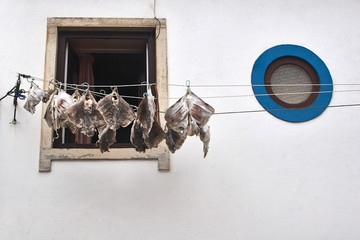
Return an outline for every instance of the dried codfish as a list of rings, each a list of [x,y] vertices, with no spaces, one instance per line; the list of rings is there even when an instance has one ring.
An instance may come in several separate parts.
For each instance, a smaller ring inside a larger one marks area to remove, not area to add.
[[[68,117],[66,113],[65,112],[73,103],[73,99],[71,95],[67,94],[64,90],[60,90],[57,95],[54,96],[53,105],[54,103],[55,116],[54,116],[56,121],[54,125],[55,129],[59,129],[61,127],[68,127]]]
[[[29,91],[27,99],[25,103],[24,108],[28,111],[33,114],[35,113],[35,108],[36,106],[41,100],[45,95],[45,92],[35,84],[32,84],[32,85]]]
[[[187,97],[187,102],[191,117],[195,120],[196,120],[197,125],[200,127],[204,126],[209,120],[212,115],[213,115],[215,111],[213,107],[212,107],[190,91],[190,92]]]
[[[116,131],[110,129],[109,125],[105,125],[105,126],[98,129],[99,135],[99,139],[96,143],[96,146],[99,147],[101,152],[109,151],[109,146],[116,142]]]
[[[106,124],[102,115],[97,108],[97,103],[96,101],[90,92],[88,92],[80,98],[80,100],[75,103],[67,109],[65,113],[66,113],[70,121],[83,133],[89,137],[93,136],[95,134],[96,130],[102,127]]]
[[[151,92],[151,89],[149,88],[147,93],[143,100],[140,103],[138,107],[137,114],[137,118],[139,119],[143,131],[144,137],[148,137],[149,134],[152,127],[155,116],[156,109],[155,100],[154,102],[155,99]]]
[[[72,95],[73,101],[74,103],[80,100],[81,96],[81,95],[78,90],[75,90],[73,94]]]
[[[148,149],[155,148],[157,147],[160,142],[164,139],[166,135],[158,121],[155,119],[154,119],[152,127],[150,133],[149,131],[149,136],[144,138],[144,140],[145,144]]]
[[[145,152],[146,149],[150,149],[158,146],[158,145],[165,137],[165,133],[161,127],[155,116],[156,114],[156,107],[154,99],[155,99],[151,92],[151,89],[148,89],[148,93],[138,106],[137,118],[132,127],[131,134],[131,143],[135,146],[137,151],[141,152]]]
[[[188,92],[166,111],[165,115],[166,125],[168,129],[166,138],[166,142],[170,151],[174,153],[177,150],[181,147],[185,140],[187,136],[200,135],[200,139],[203,143],[203,147],[204,157],[206,156],[208,151],[210,138],[209,126],[207,124],[210,118],[215,111],[213,107],[206,103],[201,99],[189,90]]]
[[[95,145],[100,147],[101,152],[109,151],[109,146],[116,142],[116,130],[121,127],[125,127],[129,125],[135,118],[135,114],[133,110],[129,104],[115,91],[106,96],[99,101],[97,108],[102,115],[107,126],[99,131],[99,139]]]
[[[66,113],[64,112],[72,105],[73,101],[73,98],[63,90],[59,90],[57,93],[52,95],[49,103],[46,110],[45,115],[44,117],[49,127],[53,128],[55,130],[59,129],[61,127],[67,127],[68,118]]]
[[[52,95],[49,103],[46,109],[44,116],[44,118],[50,128],[53,128],[54,122],[53,105],[53,101],[54,95]]]
[[[182,133],[183,132],[187,130],[188,126],[189,119],[188,112],[189,112],[188,107],[186,101],[186,95],[185,95],[169,108],[167,110],[165,114],[165,119],[167,123],[167,126],[175,131]]]
[[[135,118],[135,114],[132,108],[118,93],[114,91],[114,92],[106,96],[99,101],[98,105],[98,109],[103,116],[105,121],[109,127],[115,131],[121,127],[125,127],[129,125]]]
[[[47,103],[55,91],[55,89],[52,89],[45,91],[45,94],[43,98],[42,97],[42,102],[45,103]]]
[[[168,129],[166,133],[166,143],[169,149],[172,153],[175,153],[176,150],[180,149],[183,144],[185,141],[187,136],[187,132],[183,131],[185,132],[182,133],[175,131],[168,127]]]
[[[205,158],[208,152],[210,139],[210,127],[206,124],[201,128],[200,129],[200,139],[203,143],[203,149],[204,155],[203,157]]]
[[[141,152],[145,152],[147,147],[144,140],[143,135],[143,131],[140,125],[142,124],[140,122],[137,118],[132,125],[130,139],[131,143],[135,146],[136,151]]]

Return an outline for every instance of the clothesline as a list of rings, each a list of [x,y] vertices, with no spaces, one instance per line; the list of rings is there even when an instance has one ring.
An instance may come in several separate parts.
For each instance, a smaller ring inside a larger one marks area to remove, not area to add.
[[[282,109],[269,109],[249,110],[236,111],[220,112],[215,112],[214,115],[218,115],[235,114],[248,113],[267,112],[283,111],[290,110],[298,110],[298,108],[284,108]],[[348,104],[334,105],[324,106],[310,107],[305,108],[307,109],[311,109],[328,108],[332,108],[349,107],[360,106],[360,103],[356,103],[354,104]],[[102,97],[106,96],[107,94],[97,92],[93,91],[89,91],[93,94],[97,96]],[[143,97],[125,96],[121,96],[123,97],[127,97],[134,98],[143,99]],[[167,111],[160,111],[158,112],[163,114]],[[242,95],[245,96],[255,96],[253,95]],[[75,90],[77,88],[69,87]],[[331,91],[326,92],[331,94]],[[264,94],[265,97],[268,94]],[[82,90],[80,91],[84,91],[86,90]],[[177,99],[179,98],[175,98],[173,99]],[[135,107],[136,109],[136,106],[132,106]],[[360,90],[356,90],[359,91],[360,91]],[[319,92],[322,93],[324,92]]]
[[[38,78],[35,78],[28,75],[22,75],[18,74],[18,83],[21,77],[25,78],[28,82],[37,86],[33,80],[46,81],[53,84],[53,89],[59,89],[63,88],[65,90],[69,89],[82,91],[83,93],[87,91],[91,92],[94,96],[103,97],[109,94],[102,89],[99,91],[90,90],[89,84],[68,84],[66,85],[56,80],[50,80],[50,81]],[[213,112],[214,114],[219,115],[234,114],[245,113],[268,112],[280,111],[303,110],[321,108],[332,108],[349,107],[360,106],[360,103],[350,103],[346,104],[323,106],[309,106],[303,109],[295,108],[268,109],[245,110],[237,111],[217,112]],[[268,96],[277,95],[275,96],[284,95],[309,94],[317,93],[315,94],[331,94],[334,92],[360,92],[360,89],[348,89],[346,90],[324,91],[316,91],[300,92],[302,91],[295,92],[263,94],[249,94],[237,95],[217,96],[213,96],[201,97],[204,98],[223,98],[246,97],[251,97],[255,96],[257,97]],[[140,84],[115,85],[95,85],[98,87],[109,87],[117,92],[117,87],[144,86],[155,85],[154,83],[150,84],[142,83]],[[144,99],[145,95],[141,96],[135,96],[119,95],[124,98],[129,98]],[[22,96],[20,92],[24,93],[26,91],[20,88],[13,97],[18,97]],[[189,92],[190,85],[190,81],[187,81],[185,85],[177,85],[175,86],[187,87]],[[10,96],[14,88],[4,96],[1,100],[7,96]],[[165,113],[166,109],[162,110],[158,110],[159,113]],[[44,91],[50,93],[52,91],[50,86],[49,89]],[[174,97],[164,98],[165,99],[180,99]],[[341,84],[344,85],[360,85],[360,84]],[[137,110],[138,106],[130,105]],[[308,84],[295,84],[298,85],[310,85]],[[78,88],[80,87],[86,87],[86,89]],[[326,85],[335,85],[333,84],[323,84]],[[204,86],[213,86],[211,85],[201,85]],[[244,85],[237,85],[240,86],[246,86]],[[199,84],[194,86],[200,86]],[[31,78],[31,81],[28,80]]]
[[[360,86],[360,83],[342,83],[324,84],[305,83],[301,84],[247,84],[197,84],[189,86],[192,88],[211,87],[264,87],[268,86],[275,87],[286,87],[309,86]],[[148,83],[145,82],[141,83],[132,84],[100,85],[90,85],[88,86],[93,88],[108,87],[139,87],[146,86],[161,85],[165,85],[175,87],[187,87],[187,85],[185,84],[174,84],[170,83],[166,84],[158,83]],[[49,82],[56,81],[62,85],[72,86],[79,87],[84,87],[84,85],[80,84],[66,83],[66,84],[61,82],[54,79],[50,80],[46,80],[36,77],[30,76],[35,80],[45,82]]]
[[[337,92],[360,92],[360,88],[355,90],[344,90],[324,91],[316,91],[300,92],[280,93],[259,94],[246,94],[238,95],[210,96],[206,96],[200,97],[204,99],[224,98],[228,98],[249,97],[255,97],[276,96],[293,95],[312,94],[314,93],[319,94],[323,94]],[[120,95],[121,97],[125,98],[129,98],[142,99],[143,97],[136,96]],[[105,96],[108,94],[104,93],[95,91],[89,91],[95,95],[100,96]],[[70,89],[75,90],[77,89],[81,91],[87,91],[84,89],[79,89],[75,87],[71,86],[68,86]],[[164,96],[164,99],[179,99],[179,97],[169,97],[165,98]]]
[[[250,97],[256,96],[255,97],[273,96],[294,95],[312,94],[314,93],[319,94],[323,94],[337,92],[360,92],[360,89],[353,90],[345,90],[323,91],[290,92],[282,93],[255,94],[228,95],[224,96],[206,96],[200,97],[204,99],[227,98]],[[191,85],[190,88],[197,87],[247,87],[251,86],[254,87],[273,86],[271,87],[280,86],[285,87],[285,86],[289,87],[306,86],[330,86],[335,85],[352,86],[360,86],[360,84],[354,84],[347,83],[343,84],[290,84],[256,85],[243,84],[227,85]],[[131,87],[152,86],[157,84],[153,83],[141,83],[139,84],[133,84],[111,85],[86,85],[86,87],[96,88],[113,87]],[[77,89],[81,91],[86,91],[83,89],[79,89],[79,87],[85,87],[85,84],[69,84],[71,83],[66,84],[59,82],[58,83],[62,86],[73,89],[73,90]],[[142,97],[137,96],[121,95],[121,97],[126,98],[142,99]],[[46,80],[39,78],[30,76],[32,79],[40,81],[51,82],[57,80]],[[104,96],[107,94],[101,92],[93,91],[89,91],[97,96]],[[188,87],[187,85],[179,84],[166,84],[169,86],[184,87]],[[168,97],[167,99],[177,99],[180,97]],[[158,83],[157,85],[162,85]]]
[[[284,111],[295,110],[299,110],[299,108],[284,108],[282,109],[268,109],[250,110],[237,111],[219,112],[215,112],[214,115],[220,115],[235,114],[250,113],[267,112]],[[353,104],[346,104],[334,105],[324,106],[312,107],[308,107],[304,108],[304,110],[311,109],[331,108],[352,107],[360,106],[360,103],[357,103]],[[159,111],[159,112],[164,114],[166,112],[164,111]]]

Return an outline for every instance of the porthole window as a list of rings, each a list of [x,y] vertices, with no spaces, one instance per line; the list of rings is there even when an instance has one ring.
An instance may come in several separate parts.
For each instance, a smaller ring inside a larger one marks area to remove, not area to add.
[[[255,96],[261,105],[270,113],[276,117],[289,122],[301,122],[310,120],[320,115],[330,103],[333,89],[331,76],[324,62],[315,54],[309,50],[303,47],[294,45],[280,45],[269,49],[262,54],[255,62],[252,73],[252,85]]]

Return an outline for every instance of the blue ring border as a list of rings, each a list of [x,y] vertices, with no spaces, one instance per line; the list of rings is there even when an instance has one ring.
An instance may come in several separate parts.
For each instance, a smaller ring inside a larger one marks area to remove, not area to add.
[[[251,81],[254,94],[257,95],[265,94],[265,96],[256,96],[257,100],[266,110],[277,109],[286,109],[272,100],[265,88],[264,81],[265,72],[268,66],[276,59],[287,56],[292,56],[300,58],[304,60],[310,64],[318,74],[320,84],[332,84],[330,85],[320,85],[320,92],[314,103],[307,108],[301,109],[281,111],[269,111],[269,113],[278,118],[290,122],[302,122],[310,120],[318,116],[325,111],[326,108],[330,103],[332,97],[333,87],[333,82],[329,71],[325,64],[315,53],[304,47],[296,45],[284,44],[275,46],[263,52],[255,62],[252,70]],[[330,93],[321,93],[324,91]]]

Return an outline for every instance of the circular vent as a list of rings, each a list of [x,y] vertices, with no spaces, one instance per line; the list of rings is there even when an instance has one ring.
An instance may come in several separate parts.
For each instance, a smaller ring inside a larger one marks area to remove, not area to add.
[[[321,114],[329,104],[332,96],[333,89],[331,76],[326,66],[321,59],[312,52],[306,48],[294,45],[279,45],[264,52],[256,61],[253,68],[252,77],[252,83],[254,94],[261,105],[274,116],[286,121],[295,122],[300,122],[310,120]]]

